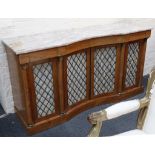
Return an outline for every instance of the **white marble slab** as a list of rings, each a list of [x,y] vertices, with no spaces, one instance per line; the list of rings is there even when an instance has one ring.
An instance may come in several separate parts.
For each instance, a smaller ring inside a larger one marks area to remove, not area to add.
[[[3,40],[3,42],[9,46],[17,55],[20,54],[27,53],[40,50],[57,47],[68,45],[72,43],[84,40],[93,38],[100,37],[115,35],[122,35],[151,29],[151,27],[150,27],[136,23],[136,24],[129,22],[125,21],[127,22],[121,22],[114,24],[97,25],[80,28],[74,28],[63,30],[56,31],[52,31],[47,33],[43,33],[30,35],[21,36],[13,38],[8,38]]]

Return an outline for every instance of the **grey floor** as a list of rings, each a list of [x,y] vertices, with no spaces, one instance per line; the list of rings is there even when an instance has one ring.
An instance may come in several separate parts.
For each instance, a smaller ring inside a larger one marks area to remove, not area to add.
[[[60,125],[57,126],[44,131],[33,135],[35,137],[83,137],[87,136],[88,132],[90,129],[91,125],[88,123],[87,118],[88,114],[95,111],[105,108],[109,106],[109,104],[104,104],[104,105],[93,108],[81,113],[73,118],[69,121]],[[136,128],[136,123],[138,111],[126,115],[109,121],[106,121],[103,125],[101,132],[101,136],[109,136],[127,131]],[[16,115],[17,114],[10,114],[5,117],[1,118],[0,119],[0,136],[3,137],[21,137],[30,136],[26,133],[25,129]],[[145,92],[129,99],[128,100],[137,98],[141,98],[144,96]],[[146,85],[148,77],[149,76],[145,76],[143,81],[145,89],[146,89]],[[1,116],[4,112],[1,106],[0,108],[0,114]]]

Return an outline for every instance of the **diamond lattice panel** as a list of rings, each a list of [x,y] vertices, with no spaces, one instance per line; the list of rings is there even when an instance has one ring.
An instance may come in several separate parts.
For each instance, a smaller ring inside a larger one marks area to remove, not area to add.
[[[67,58],[67,78],[68,96],[68,105],[72,105],[86,98],[86,53],[84,52],[82,53],[80,53],[72,55]]]
[[[128,46],[128,50],[127,65],[127,69],[126,74],[125,85],[126,87],[130,87],[136,84],[136,77],[137,67],[138,59],[139,47],[139,43],[137,42],[133,43],[130,43]]]
[[[94,57],[94,95],[98,95],[100,94],[112,92],[114,89],[115,77],[115,73],[116,55],[116,47],[106,47],[104,48],[99,48],[95,50]]]
[[[51,114],[55,112],[54,103],[53,81],[52,74],[52,64],[50,63],[43,63],[45,64],[41,64],[34,66],[33,67],[33,71],[35,87],[36,98],[37,110],[38,114],[38,118],[46,116]]]

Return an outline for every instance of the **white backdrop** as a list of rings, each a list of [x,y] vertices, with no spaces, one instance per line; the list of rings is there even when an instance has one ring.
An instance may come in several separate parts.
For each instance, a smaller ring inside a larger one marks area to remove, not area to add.
[[[55,30],[77,28],[92,25],[113,24],[120,22],[118,21],[130,22],[128,21],[141,25],[146,25],[151,26],[155,29],[155,19],[0,19],[0,41],[4,38],[13,37],[38,33],[51,31]],[[2,46],[0,44],[0,101],[6,113],[10,113],[14,112],[13,103],[9,73],[8,68],[6,55],[4,51]],[[153,28],[151,37],[148,41],[147,51],[146,56],[144,71],[144,75],[148,74],[152,67],[155,66],[155,31]]]

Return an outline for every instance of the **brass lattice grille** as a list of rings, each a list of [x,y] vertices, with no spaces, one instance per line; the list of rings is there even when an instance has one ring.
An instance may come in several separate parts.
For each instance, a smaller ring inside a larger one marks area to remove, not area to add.
[[[35,66],[33,66],[33,71],[35,87],[36,98],[37,110],[38,114],[38,118],[46,116],[55,112],[54,101],[53,81],[52,72],[52,64],[50,63],[45,63],[43,64],[39,64]]]
[[[112,92],[114,89],[115,78],[115,74],[116,56],[116,47],[106,47],[104,48],[99,48],[95,50],[94,57],[94,95],[97,95],[105,93]]]
[[[76,103],[81,100],[85,99],[86,97],[86,52],[82,52],[84,53],[80,53],[72,55],[67,58],[67,78],[68,96],[68,105],[72,105]]]
[[[137,42],[133,43],[130,43],[128,46],[128,51],[127,64],[126,77],[125,81],[125,85],[126,87],[130,87],[136,84],[136,79],[137,65],[138,61],[139,47],[139,43]]]

